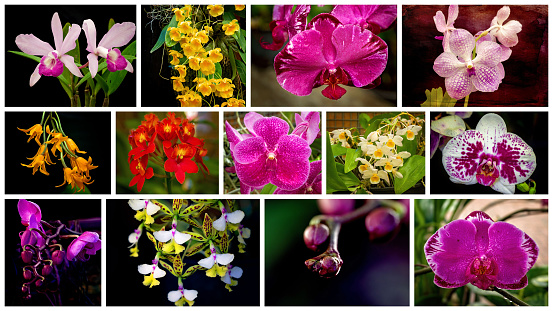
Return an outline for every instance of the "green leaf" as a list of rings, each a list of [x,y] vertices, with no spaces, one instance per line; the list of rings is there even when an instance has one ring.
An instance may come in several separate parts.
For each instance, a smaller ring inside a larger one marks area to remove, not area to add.
[[[90,80],[91,82],[92,80],[90,71],[83,76],[77,84],[76,86],[78,87],[79,86],[86,81]],[[98,67],[98,72],[100,72],[107,67],[107,63],[105,62],[101,62]]]
[[[246,66],[244,62],[242,61],[238,61],[237,63],[237,67],[238,73],[240,77],[241,83],[245,85],[246,85]]]
[[[171,47],[177,44],[178,42],[173,41],[170,37],[170,32],[167,30],[171,27],[177,27],[178,23],[176,19],[176,15],[173,15],[173,17],[170,22],[166,27],[167,28],[165,32],[165,43],[167,47]],[[163,35],[163,30],[162,33]]]
[[[108,23],[108,30],[112,28],[115,23],[114,19],[112,18],[111,17]]]
[[[112,72],[110,73],[108,81],[109,85],[109,91],[107,94],[108,96],[114,93],[118,88],[123,81],[128,72],[125,70],[118,70],[120,71]],[[136,41],[133,41],[132,43],[127,46],[121,54],[124,56],[125,55],[130,55],[134,56],[136,53]]]
[[[234,52],[230,51],[232,52],[228,54],[228,56],[231,66],[232,71],[232,75],[231,80],[234,80],[235,76],[236,78],[237,70],[236,63],[234,55]]]
[[[336,167],[337,173],[340,179],[347,187],[348,188],[358,186],[360,183],[360,181],[354,173],[350,171],[351,172],[345,173],[344,170],[344,165],[340,164],[341,163],[336,163]]]
[[[403,176],[403,178],[394,178],[394,188],[396,194],[400,194],[406,191],[412,187],[420,180],[425,176],[425,157],[417,155],[413,155],[406,159],[403,166],[398,170]]]
[[[270,183],[266,185],[265,185],[261,191],[260,195],[261,194],[272,194],[276,189],[278,187]]]
[[[326,167],[327,171],[326,182],[327,186],[326,193],[332,193],[340,191],[347,191],[348,189],[344,182],[340,178],[337,171],[336,167],[338,163],[335,162],[334,157],[332,153],[332,148],[330,144],[330,137],[327,132],[326,147]]]
[[[362,153],[362,149],[353,150],[355,149],[348,148],[346,152],[346,158],[344,168],[344,173],[347,173],[351,171],[357,167],[357,163],[356,159],[360,157]]]
[[[97,74],[94,79],[96,80],[97,84],[95,92],[96,94],[98,88],[101,87],[105,94],[108,94],[109,90],[109,86],[102,76],[98,74]]]
[[[221,79],[222,77],[222,68],[220,63],[215,63],[215,69],[214,78],[217,79]]]
[[[456,99],[451,98],[447,92],[444,93],[441,87],[437,88],[433,88],[431,91],[426,89],[425,93],[427,98],[425,102],[420,105],[423,107],[454,107],[457,101]]]
[[[235,17],[233,13],[227,10],[225,10],[225,12],[223,14],[223,24],[227,24],[231,22]]]
[[[150,53],[152,53],[161,47],[165,42],[165,38],[169,25],[166,25],[162,30],[159,37],[157,41],[150,51]]]
[[[417,137],[422,131],[416,136],[413,140],[408,140],[406,135],[402,135],[401,137],[403,138],[402,145],[404,146],[398,146],[397,151],[399,152],[398,153],[402,151],[406,151],[413,155],[417,154],[418,141]]]
[[[245,51],[246,47],[246,41],[245,34],[245,30],[241,29],[240,30],[238,35],[236,31],[233,35],[240,48],[240,50]]]
[[[192,256],[196,254],[205,248],[209,246],[209,244],[207,243],[201,242],[199,243],[193,244],[191,243],[186,250],[185,256],[188,256],[186,257]]]
[[[24,53],[25,52],[13,51],[7,51],[14,54],[22,56],[33,60],[37,62],[40,62],[41,60],[41,58],[37,56],[32,55]]]
[[[371,119],[367,114],[363,113],[359,115],[359,118],[360,126],[366,130],[368,129],[369,123]]]
[[[335,145],[331,145],[332,153],[334,157],[340,156],[346,154],[348,148],[344,147],[340,144],[333,144]]]

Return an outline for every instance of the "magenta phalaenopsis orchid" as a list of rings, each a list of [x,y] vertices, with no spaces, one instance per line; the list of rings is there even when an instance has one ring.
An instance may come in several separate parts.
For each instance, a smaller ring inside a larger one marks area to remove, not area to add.
[[[310,146],[316,138],[320,136],[320,127],[319,129],[320,121],[320,114],[317,112],[308,112],[304,111],[299,115],[295,114],[296,127],[292,133],[299,136],[307,141]]]
[[[483,212],[474,211],[464,219],[455,220],[440,229],[426,241],[424,249],[428,263],[435,274],[434,282],[438,287],[449,288],[459,287],[470,283],[484,290],[489,290],[493,286],[504,289],[522,289],[529,283],[526,274],[535,263],[538,256],[538,246],[527,234],[513,225],[505,222],[494,222],[492,218]]]
[[[83,29],[87,38],[87,46],[86,50],[91,53],[87,54],[91,76],[94,78],[98,70],[98,56],[105,58],[108,70],[112,72],[120,70],[126,70],[133,73],[133,68],[130,62],[122,56],[120,50],[114,47],[120,47],[125,45],[134,37],[136,27],[134,23],[128,22],[114,24],[96,46],[96,28],[94,22],[88,19],[83,22]]]
[[[505,74],[502,66],[500,62],[502,53],[500,45],[494,42],[488,41],[480,42],[476,45],[475,40],[472,34],[466,30],[462,29],[454,29],[451,33],[449,40],[450,52],[444,52],[435,60],[433,68],[436,73],[445,78],[445,84],[447,92],[452,98],[461,99],[467,96],[473,91],[492,92],[497,90]],[[472,53],[476,46],[476,56],[473,60]]]
[[[276,51],[280,49],[286,42],[297,34],[305,30],[307,22],[307,16],[310,11],[310,5],[298,5],[293,14],[292,11],[294,5],[275,5],[273,9],[273,20],[270,25],[272,33],[273,43],[261,42],[261,45],[264,49]]]
[[[32,34],[21,34],[17,36],[15,41],[20,50],[27,54],[33,55],[42,56],[41,60],[30,77],[30,86],[32,86],[39,80],[42,75],[57,77],[63,73],[64,65],[74,76],[82,77],[80,70],[74,62],[74,57],[65,54],[76,47],[76,42],[81,30],[80,26],[76,24],[71,25],[64,39],[63,30],[58,13],[54,13],[51,23],[51,27],[54,39],[55,49],[48,43],[41,40]]]
[[[44,232],[41,223],[41,209],[36,203],[22,199],[18,201],[18,209],[21,219],[21,223],[27,227],[24,232],[20,233],[21,245],[22,246],[29,244],[39,246],[39,247],[44,245],[45,241],[43,237],[40,233],[35,232],[31,229],[35,229]]]
[[[386,67],[388,52],[386,43],[372,32],[353,24],[342,24],[335,16],[328,14],[318,14],[310,23],[305,30],[292,38],[288,44],[275,58],[274,66],[279,84],[286,90],[298,96],[305,96],[310,94],[314,88],[324,85],[328,86],[321,92],[325,97],[336,100],[342,97],[347,91],[338,84],[360,87],[369,87],[373,84],[379,84],[379,77]]]
[[[536,167],[536,157],[533,149],[516,134],[508,133],[504,120],[498,114],[488,113],[481,118],[475,130],[468,130],[452,138],[443,149],[443,165],[452,182],[470,185],[480,183],[502,193],[509,194],[514,193],[515,185],[526,181],[532,174]]]
[[[278,187],[273,194],[322,194],[322,175],[321,171],[322,165],[322,160],[317,160],[319,161],[314,161],[310,163],[309,174],[306,181],[303,185],[296,189],[292,190],[284,190]]]
[[[90,255],[95,255],[97,251],[101,249],[101,241],[99,235],[95,232],[87,231],[80,235],[79,237],[72,241],[67,250],[67,260],[71,261],[76,258],[82,261],[86,261]]]
[[[360,26],[361,28],[371,30],[374,34],[378,34],[382,30],[389,28],[396,19],[397,13],[397,5],[336,5],[331,13],[334,16],[343,24],[352,24]]]

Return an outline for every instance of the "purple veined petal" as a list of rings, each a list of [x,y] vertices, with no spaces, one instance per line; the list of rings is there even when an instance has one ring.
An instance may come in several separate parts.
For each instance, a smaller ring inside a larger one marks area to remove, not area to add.
[[[87,46],[86,50],[89,52],[94,53],[97,47],[96,40],[96,28],[94,22],[90,19],[88,19],[83,22],[83,24],[82,28],[84,32],[87,39]],[[94,77],[95,74],[91,76]]]
[[[445,84],[446,90],[450,97],[454,98],[458,100],[463,99],[471,93],[474,86],[471,82],[468,71],[464,69],[457,71],[455,75],[445,78]]]
[[[83,77],[83,76],[76,64],[75,65],[74,59],[72,56],[68,55],[64,55],[60,57],[60,60],[70,72],[74,75],[78,77]]]
[[[507,133],[501,137],[496,146],[497,148],[497,154],[499,161],[500,180],[504,180],[504,184],[517,184],[526,181],[533,173],[536,167],[536,156],[532,148],[517,135],[512,133]]]
[[[135,24],[131,22],[126,22],[122,23],[117,23],[113,25],[107,33],[103,36],[98,45],[109,49],[116,47],[121,47],[127,44],[134,37],[136,28]]]
[[[465,219],[466,220],[471,222],[475,226],[476,230],[475,239],[475,243],[479,254],[485,254],[485,252],[488,247],[489,243],[488,230],[494,222],[485,212],[476,211],[469,214]]]
[[[433,18],[434,21],[437,29],[438,31],[443,33],[446,32],[446,21],[445,16],[442,11],[437,11],[435,16]]]
[[[475,178],[479,164],[479,156],[484,150],[484,136],[481,132],[473,130],[467,130],[461,134],[452,138],[445,147],[442,152],[443,156],[442,161],[444,167],[449,176],[461,182],[472,182]]]
[[[332,37],[333,33],[339,25],[341,25],[340,21],[332,15],[327,13],[322,13],[313,18],[307,27],[307,29],[312,29],[317,31],[321,34],[322,38],[322,52],[325,59],[329,64],[333,64],[336,59],[336,54],[337,52],[334,45],[332,41],[328,39]]]
[[[269,174],[267,171],[267,157],[259,157],[258,161],[248,164],[241,164],[235,161],[236,172],[237,176],[241,183],[245,184],[253,188],[264,187],[269,181]]]
[[[491,154],[495,154],[496,152],[495,148],[497,143],[503,139],[503,135],[507,134],[507,127],[503,119],[499,115],[492,113],[488,113],[481,118],[478,123],[475,130],[481,132],[485,138],[484,143],[486,152]]]
[[[497,191],[504,194],[514,194],[515,190],[515,184],[504,184],[501,180],[497,180],[495,183],[490,186],[493,190]]]
[[[343,25],[337,27],[332,36],[332,42],[337,50],[335,67],[339,67],[347,72],[354,86],[361,87],[371,83],[381,75],[386,67],[388,56],[388,51],[387,44],[378,36],[367,30],[363,31],[359,26],[353,25]]]
[[[490,67],[495,67],[501,61],[502,53],[501,46],[494,42],[488,41],[484,41],[486,42],[482,42],[476,46],[476,51],[477,55],[473,61],[474,65],[478,64],[483,65]]]
[[[39,74],[40,62],[35,68],[34,72],[31,74],[30,79],[30,83],[29,83],[31,87],[40,79],[41,75]]]
[[[449,40],[450,49],[452,53],[463,58],[465,60],[471,59],[471,55],[473,50],[475,46],[475,41],[473,35],[465,29],[454,29],[451,33]]]
[[[258,120],[253,126],[254,132],[263,139],[266,145],[266,149],[269,151],[274,151],[279,140],[282,136],[287,135],[289,130],[289,126],[287,122],[277,117],[269,117]]]
[[[76,41],[78,38],[80,34],[81,30],[80,26],[76,24],[72,24],[69,28],[68,32],[64,39],[63,40],[62,45],[58,48],[57,46],[57,50],[61,56],[72,50],[75,49],[76,45]]]
[[[539,251],[538,247],[534,241],[525,233],[513,225],[505,222],[498,222],[489,227],[489,248],[488,257],[492,258],[498,266],[498,270],[497,281],[504,284],[509,284],[518,283],[526,274],[535,263],[537,259]]]
[[[450,77],[454,75],[461,70],[465,70],[465,64],[459,61],[453,53],[449,52],[444,52],[438,56],[434,62],[433,68],[436,73],[440,76],[445,78]]]
[[[450,284],[454,287],[462,286],[468,283],[467,272],[467,268],[478,255],[475,244],[476,228],[470,221],[462,220],[456,220],[441,228],[433,235],[429,238],[424,247],[425,254],[429,265],[438,277],[444,281],[444,284]],[[435,284],[440,286],[441,284]]]
[[[507,47],[512,47],[518,44],[518,38],[517,34],[522,30],[522,26],[520,22],[513,20],[507,23],[500,28],[495,34],[495,35],[500,42]]]
[[[62,47],[64,37],[63,36],[63,31],[61,23],[59,16],[57,12],[55,12],[52,17],[51,24],[51,29],[53,34],[54,40],[55,49],[59,52],[61,47]]]
[[[36,55],[41,56],[45,55],[54,50],[54,48],[48,43],[41,40],[32,34],[21,34],[16,37],[15,42],[19,49],[25,53],[32,55]]]
[[[254,112],[250,112],[246,114],[243,119],[246,127],[249,131],[251,133],[255,135],[256,135],[253,127],[256,122],[261,119],[265,118],[264,116],[258,113]]]
[[[94,78],[98,71],[98,57],[96,54],[90,53],[87,56],[88,61],[89,65],[88,65],[91,75],[92,78]]]
[[[383,30],[390,27],[397,17],[397,5],[336,5],[332,11],[331,14],[337,17],[342,24],[355,24],[364,28],[369,22],[377,25]]]
[[[284,48],[275,58],[274,62],[274,66],[278,82],[284,89],[295,95],[302,96],[308,96],[312,91],[315,80],[327,65],[322,49],[324,39],[319,31],[313,30],[307,30],[294,36]]]
[[[306,29],[307,21],[307,17],[310,12],[311,5],[297,5],[295,10],[287,21],[288,34],[290,39],[299,33]]]
[[[39,223],[41,220],[41,210],[39,206],[35,203],[24,199],[20,199],[18,202],[18,211],[21,218],[21,223],[26,226],[29,225],[29,221],[32,214]]]
[[[309,174],[310,163],[309,162],[309,157],[311,153],[311,149],[305,140],[297,136],[289,135],[282,136],[278,143],[276,162],[276,169],[270,176],[271,183],[284,190],[293,190],[298,188],[305,183]]]

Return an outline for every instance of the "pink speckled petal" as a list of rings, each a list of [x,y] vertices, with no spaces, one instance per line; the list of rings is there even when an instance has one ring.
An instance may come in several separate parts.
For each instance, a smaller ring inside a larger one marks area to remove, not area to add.
[[[450,48],[451,52],[457,56],[459,56],[466,60],[467,59],[471,59],[472,50],[474,49],[475,45],[475,39],[471,33],[464,29],[454,29],[451,33],[449,40]]]
[[[278,82],[284,89],[295,95],[302,96],[309,95],[312,91],[315,80],[327,64],[322,50],[324,38],[322,37],[321,33],[315,30],[307,30],[300,33],[292,38],[282,51],[275,57],[274,66]]]
[[[492,113],[488,113],[481,118],[476,126],[476,130],[480,132],[484,135],[484,141],[483,139],[485,153],[494,154],[496,153],[495,147],[498,142],[504,138],[501,137],[507,133],[507,128],[505,123],[503,119],[499,115]]]
[[[476,228],[470,221],[464,220],[456,220],[441,228],[433,235],[429,238],[424,247],[424,251],[429,265],[438,277],[445,282],[441,284],[435,283],[439,286],[446,284],[451,284],[451,287],[457,287],[462,286],[468,283],[467,268],[478,254],[476,250],[475,240],[476,232]]]
[[[491,67],[494,67],[501,61],[502,53],[501,45],[494,42],[489,41],[485,41],[477,45],[476,50],[477,55],[473,62],[475,64],[479,64]]]
[[[447,25],[451,27],[455,24],[454,23],[458,16],[459,10],[459,9],[458,5],[450,5],[448,9],[448,16]]]
[[[500,73],[497,67],[479,66],[475,66],[475,75],[470,77],[472,83],[477,90],[484,92],[493,92],[497,90],[501,81],[500,77]]]
[[[250,112],[246,114],[243,119],[246,127],[254,136],[255,134],[255,130],[254,132],[253,126],[257,121],[264,118],[264,116],[258,113],[254,112]]]
[[[510,9],[508,6],[504,6],[497,12],[496,16],[497,20],[495,21],[499,24],[503,24],[504,21],[509,17],[510,13]]]
[[[291,14],[290,14],[292,9],[294,5],[275,5],[273,8],[273,20],[285,20],[289,18]]]
[[[489,253],[488,257],[493,257],[498,266],[498,270],[497,281],[504,284],[509,284],[518,283],[526,274],[535,263],[537,259],[539,250],[535,242],[525,233],[513,225],[505,222],[497,222],[490,226],[489,231]]]
[[[446,30],[446,21],[445,16],[442,11],[437,11],[435,16],[433,17],[436,27],[438,31],[444,33]]]
[[[277,188],[274,192],[273,194],[306,194],[306,189],[305,185],[293,190],[284,190],[280,188]]]
[[[310,12],[311,6],[309,5],[297,5],[295,11],[291,15],[287,21],[287,26],[290,39],[291,38],[300,33],[306,29],[307,21],[307,17]]]
[[[456,72],[456,74],[445,79],[445,84],[447,93],[453,98],[459,100],[464,98],[471,93],[473,87],[474,87],[467,71],[463,69]]]
[[[494,223],[490,216],[483,212],[479,211],[475,211],[466,216],[465,220],[469,221],[475,226],[476,230],[475,238],[475,242],[478,252],[481,254],[485,253],[489,243],[488,232],[489,227]]]
[[[445,288],[455,288],[463,286],[467,284],[468,284],[468,277],[466,281],[467,282],[450,283],[447,282],[441,278],[437,275],[435,275],[434,278],[434,282],[438,287]]]
[[[242,141],[235,145],[233,152],[233,156],[235,161],[241,164],[249,164],[257,161],[260,157],[265,156],[266,151],[265,143],[262,137],[253,137]]]
[[[225,127],[227,138],[230,144],[231,151],[233,150],[235,145],[244,139],[241,134],[228,123],[228,121],[225,121]]]
[[[258,120],[253,126],[255,133],[263,139],[266,145],[266,149],[270,151],[274,151],[279,140],[283,135],[287,135],[289,130],[289,126],[287,122],[277,117],[270,117]]]
[[[532,148],[517,135],[511,133],[507,133],[501,137],[496,146],[497,150],[496,153],[499,158],[499,162],[500,180],[504,180],[503,184],[517,184],[527,180],[533,173],[536,167],[536,156]]]
[[[260,157],[258,161],[248,164],[242,164],[235,162],[236,173],[241,183],[243,183],[251,187],[262,187],[268,183],[269,183],[269,174],[266,167],[267,157]]]
[[[469,182],[473,181],[477,171],[479,163],[479,156],[484,150],[484,135],[478,131],[472,130],[468,130],[450,140],[442,151],[443,155],[442,161],[445,169],[449,176],[463,182]]]
[[[453,53],[449,52],[444,52],[438,56],[435,61],[433,67],[434,71],[440,76],[445,78],[450,77],[456,74],[461,70],[465,70],[465,65],[457,59],[457,58]]]
[[[361,87],[369,84],[379,77],[383,72],[386,67],[388,56],[388,48],[385,42],[379,37],[368,30],[362,30],[359,26],[353,25],[343,25],[336,28],[332,35],[332,42],[336,48],[336,67],[340,67],[348,73],[354,86]]]
[[[321,174],[322,165],[322,161],[320,160],[312,162],[311,161],[310,166],[309,175],[307,179],[306,184],[312,184],[317,176],[320,174]]]
[[[278,143],[276,163],[276,169],[271,177],[271,183],[284,190],[293,190],[298,188],[305,183],[309,174],[309,166],[310,168],[309,157],[312,151],[306,141],[297,136],[291,135],[282,136]]]
[[[382,29],[389,28],[395,20],[397,16],[397,5],[336,5],[331,13],[339,19],[342,24],[355,24],[363,27],[368,23],[372,23],[378,25]]]

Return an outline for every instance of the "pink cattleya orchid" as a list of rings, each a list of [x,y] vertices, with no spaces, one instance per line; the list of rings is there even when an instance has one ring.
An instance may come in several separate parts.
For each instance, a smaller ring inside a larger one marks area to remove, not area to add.
[[[56,77],[60,76],[63,72],[64,65],[74,76],[83,77],[72,56],[65,54],[76,48],[76,42],[81,30],[80,26],[73,24],[69,29],[67,35],[63,38],[63,30],[60,19],[57,12],[53,15],[51,22],[51,27],[54,39],[55,49],[48,43],[41,40],[32,34],[21,34],[17,36],[15,41],[20,50],[27,54],[33,55],[42,56],[41,60],[30,77],[30,86],[32,86],[39,80],[42,75]]]
[[[280,49],[285,44],[287,40],[292,39],[297,34],[305,30],[307,23],[307,17],[310,11],[310,5],[297,5],[294,13],[291,12],[294,6],[295,5],[275,5],[273,9],[273,20],[270,25],[272,33],[273,43],[261,42],[261,45],[264,49],[276,51]]]
[[[130,62],[122,56],[120,50],[113,47],[120,47],[125,45],[134,37],[136,27],[134,23],[128,22],[114,24],[109,31],[105,34],[96,46],[96,28],[94,22],[88,19],[83,22],[83,29],[87,38],[87,42],[88,44],[86,50],[90,52],[87,56],[89,63],[89,69],[92,77],[96,76],[98,69],[98,56],[105,58],[108,70],[112,72],[120,70],[126,70],[133,73],[133,68]]]
[[[72,241],[67,250],[67,259],[70,261],[76,258],[82,261],[86,261],[90,255],[95,255],[97,251],[101,249],[101,242],[100,238],[98,234],[94,232],[87,231],[80,235],[79,237]]]
[[[514,194],[515,185],[526,181],[532,174],[536,167],[536,156],[532,148],[517,135],[512,133],[508,133],[504,120],[497,114],[490,113],[483,116],[478,123],[475,130],[467,130],[452,138],[443,149],[443,165],[452,182],[469,185],[479,183],[485,186],[489,186],[496,191],[507,194]]]
[[[442,11],[437,11],[435,16],[433,17],[437,30],[443,33],[445,35],[442,37],[436,37],[444,39],[443,40],[442,44],[445,52],[450,50],[449,45],[449,38],[451,33],[454,29],[454,23],[458,16],[459,10],[458,5],[450,5],[448,9],[448,18],[446,23],[445,17]]]
[[[504,25],[503,24],[510,14],[510,9],[508,6],[504,6],[499,10],[494,18],[491,23],[491,27],[490,34],[496,37],[503,45],[507,47],[511,47],[515,46],[518,42],[518,38],[517,34],[522,30],[522,24],[516,20],[512,20],[508,22]]]
[[[341,98],[347,91],[337,84],[350,85],[357,87],[370,87],[374,84],[379,83],[379,77],[386,67],[388,52],[386,43],[372,32],[353,24],[343,25],[334,15],[322,13],[318,15],[311,21],[306,30],[293,37],[288,44],[275,58],[274,66],[279,84],[286,90],[295,95],[306,96],[311,93],[312,89],[324,85],[328,85],[321,93],[328,98],[335,100]]]
[[[336,5],[332,11],[331,14],[339,19],[342,24],[354,24],[359,26],[364,29],[368,29],[377,34],[383,30],[389,28],[396,19],[397,15],[397,5]]]
[[[429,265],[435,274],[434,283],[438,286],[444,288],[453,288],[463,286],[470,283],[483,290],[490,290],[492,286],[504,289],[522,289],[528,284],[527,273],[537,260],[539,249],[535,242],[525,233],[513,225],[505,222],[494,222],[492,218],[483,212],[475,211],[470,214],[464,219],[456,220],[444,226],[428,239],[424,247],[424,251]]]

